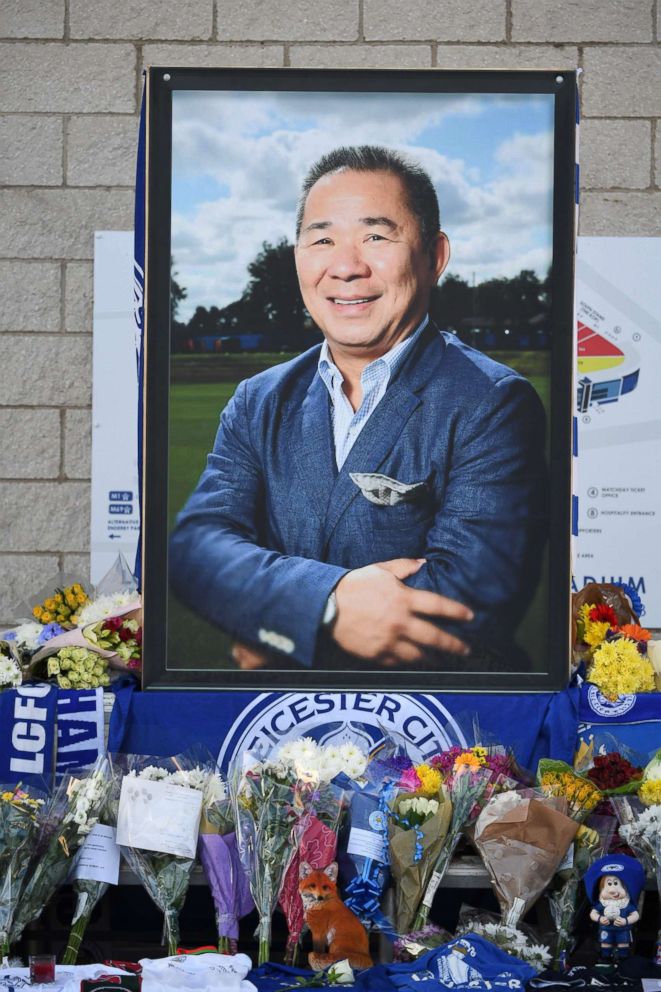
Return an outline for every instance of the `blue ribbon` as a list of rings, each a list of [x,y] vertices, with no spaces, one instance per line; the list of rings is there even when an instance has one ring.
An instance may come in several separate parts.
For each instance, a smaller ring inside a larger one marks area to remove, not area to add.
[[[382,894],[382,887],[371,873],[371,868],[376,864],[371,860],[366,862],[362,874],[353,878],[347,887],[346,892],[345,905],[354,912],[365,926],[372,925],[384,933],[389,939],[394,940],[398,935],[392,924],[383,913],[380,908],[380,901]]]

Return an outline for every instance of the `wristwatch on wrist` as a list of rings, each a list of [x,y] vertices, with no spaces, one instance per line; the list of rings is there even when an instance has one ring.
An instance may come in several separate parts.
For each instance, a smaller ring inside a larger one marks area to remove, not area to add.
[[[322,628],[328,631],[330,630],[337,616],[337,608],[336,593],[334,589],[330,594],[327,601],[321,623]]]

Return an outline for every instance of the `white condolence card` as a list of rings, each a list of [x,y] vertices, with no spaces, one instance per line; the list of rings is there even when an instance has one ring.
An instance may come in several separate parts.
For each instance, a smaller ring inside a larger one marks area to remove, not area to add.
[[[116,839],[116,829],[110,825],[96,824],[91,830],[77,856],[75,861],[72,875],[74,879],[92,880],[117,886],[119,879],[120,851]]]
[[[202,791],[163,782],[127,776],[122,780],[117,823],[117,844],[124,846],[193,858],[196,852],[202,801]]]

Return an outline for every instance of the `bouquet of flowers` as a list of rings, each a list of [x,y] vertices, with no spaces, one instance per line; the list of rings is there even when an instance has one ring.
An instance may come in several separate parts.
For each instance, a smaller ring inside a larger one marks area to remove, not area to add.
[[[21,685],[22,681],[22,673],[20,664],[13,652],[10,643],[0,639],[0,691],[9,688],[15,688]]]
[[[560,797],[566,800],[567,806],[566,812],[568,816],[580,823],[584,822],[601,800],[601,793],[599,789],[592,781],[577,774],[572,767],[562,761],[546,758],[539,761],[537,772],[537,783],[543,795]]]
[[[150,757],[139,755],[118,755],[115,761],[119,791],[117,811],[117,840],[129,865],[164,916],[164,934],[170,955],[175,954],[179,941],[179,914],[186,897],[196,853],[203,796],[215,767],[208,757],[190,751],[171,758]]]
[[[517,928],[505,924],[494,914],[462,905],[460,910],[456,936],[473,933],[485,938],[509,954],[526,962],[540,972],[550,966],[552,956],[549,946],[537,942],[533,933],[525,925]]]
[[[553,958],[554,965],[559,971],[564,969],[567,955],[571,949],[573,928],[583,876],[592,863],[608,851],[614,828],[613,817],[592,817],[587,825],[580,826],[576,834],[573,846],[569,848],[568,856],[560,867],[547,891],[547,897],[552,918],[556,928],[556,935]]]
[[[395,881],[395,925],[399,934],[409,933],[452,821],[452,803],[439,771],[425,764],[403,774],[399,785],[414,785],[413,790],[400,792],[390,803],[390,816],[388,829],[391,873]]]
[[[116,830],[107,821],[115,816],[109,808],[100,814],[100,822],[93,826],[77,856],[72,867],[73,887],[76,894],[76,902],[67,945],[61,963],[68,966],[76,964],[81,943],[95,907],[105,894],[111,884],[116,885],[119,879],[120,852],[116,842]]]
[[[516,788],[525,776],[511,752],[500,746],[483,746],[479,744],[471,747],[454,746],[433,757],[430,762],[432,767],[442,772],[445,781],[451,783],[454,775],[466,769],[474,771],[481,769],[483,774],[488,771],[490,777],[477,808],[472,811],[472,817],[477,817],[481,807],[496,792]]]
[[[635,765],[619,752],[612,752],[608,753],[595,755],[592,767],[587,770],[586,775],[597,787],[604,797],[631,794],[639,788],[643,775],[643,768]]]
[[[286,963],[295,963],[304,922],[304,908],[299,892],[299,868],[303,861],[315,870],[325,868],[335,860],[339,826],[345,803],[345,791],[330,782],[339,774],[352,779],[361,777],[367,765],[367,755],[353,743],[321,746],[308,738],[287,742],[276,753],[274,760],[288,769],[288,775],[297,777],[301,782],[300,802],[307,811],[306,823],[301,836],[299,846],[285,874],[279,900],[279,904],[287,919],[288,935],[285,959]]]
[[[447,773],[445,785],[451,801],[452,815],[450,826],[434,864],[432,872],[416,914],[413,929],[418,931],[426,926],[435,894],[450,864],[463,829],[478,810],[486,789],[493,780],[493,771],[483,765],[470,750],[461,752],[455,756],[451,768]],[[443,767],[441,762],[432,758],[432,766]]]
[[[35,842],[39,832],[46,801],[45,794],[35,789],[18,784],[9,786],[0,786],[0,967],[5,963],[9,952],[9,938],[21,888],[32,856]]]
[[[576,611],[575,622],[577,643],[581,645],[588,664],[587,678],[599,688],[606,698],[614,700],[623,694],[653,691],[655,687],[654,668],[647,654],[647,644],[651,637],[651,632],[639,626],[634,615],[628,617],[607,602],[593,603],[586,602]]]
[[[99,820],[100,813],[108,798],[111,785],[111,770],[108,758],[100,758],[87,772],[65,775],[44,817],[41,833],[37,842],[35,855],[28,871],[11,927],[11,943],[19,940],[26,925],[38,917],[59,886],[66,880],[76,855],[89,833]]]
[[[545,889],[560,865],[578,829],[578,824],[563,812],[567,805],[562,799],[537,794],[526,790],[505,792],[492,797],[479,815],[475,827],[474,842],[490,875],[494,890],[500,904],[503,921],[509,926],[515,927]]]
[[[63,647],[47,659],[47,677],[55,677],[59,687],[65,689],[88,689],[108,686],[111,680],[107,673],[108,665],[107,661],[92,651],[79,647]]]
[[[252,910],[253,904],[247,877],[243,869],[239,856],[232,803],[228,786],[216,769],[209,779],[203,797],[202,816],[198,841],[198,853],[210,887],[215,906],[218,937],[218,949],[220,953],[233,954],[237,952],[239,931],[238,920]]]
[[[262,762],[247,753],[235,763],[230,775],[230,784],[241,863],[248,877],[252,894],[258,913],[259,964],[266,963],[270,953],[271,918],[281,891],[284,877],[295,854],[307,821],[306,812],[301,803],[301,782],[286,764],[269,761]]]

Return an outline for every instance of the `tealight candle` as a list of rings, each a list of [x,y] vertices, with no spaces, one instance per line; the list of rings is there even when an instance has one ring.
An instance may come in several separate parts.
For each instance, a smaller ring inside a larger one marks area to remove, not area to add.
[[[42,955],[33,955],[29,957],[30,977],[32,984],[42,984],[53,983],[55,980],[55,955],[51,954],[46,954]]]

